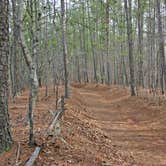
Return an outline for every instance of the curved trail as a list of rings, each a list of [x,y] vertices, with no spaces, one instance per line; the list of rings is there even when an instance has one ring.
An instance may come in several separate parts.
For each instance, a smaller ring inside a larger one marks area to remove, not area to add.
[[[125,153],[128,152],[132,153],[138,165],[149,166],[153,165],[156,166],[162,165],[166,165],[166,108],[164,103],[160,106],[153,102],[145,100],[138,97],[130,97],[128,90],[117,87],[113,87],[113,88],[93,86],[92,87],[88,86],[72,86],[72,94],[75,98],[81,102],[82,107],[88,111],[89,115],[96,123],[100,128],[108,134],[112,141],[114,145]]]
[[[52,89],[49,90],[49,96],[45,98],[45,87],[39,89],[39,97],[36,108],[34,112],[35,138],[38,144],[44,146],[36,162],[36,166],[40,165],[48,166],[52,165],[83,166],[100,166],[106,163],[115,166],[166,166],[166,101],[160,102],[160,107],[158,104],[158,100],[145,99],[138,97],[130,97],[129,90],[114,86],[110,88],[102,85],[82,85],[76,84],[71,87],[71,98],[66,100],[66,111],[61,123],[62,131],[61,135],[72,148],[71,148],[58,139],[54,142],[51,136],[47,141],[43,136],[43,134],[52,120],[52,116],[49,112],[49,110],[55,110],[55,103],[56,99]],[[17,148],[17,142],[20,142],[21,151],[19,160],[23,166],[35,148],[28,147],[28,140],[29,128],[26,117],[27,117],[28,90],[27,90],[17,97],[15,103],[10,103],[9,107],[10,113],[13,138],[15,142],[11,150],[0,156],[1,164],[2,166],[6,165],[10,166],[15,165]],[[63,95],[63,88],[61,88],[60,95]]]

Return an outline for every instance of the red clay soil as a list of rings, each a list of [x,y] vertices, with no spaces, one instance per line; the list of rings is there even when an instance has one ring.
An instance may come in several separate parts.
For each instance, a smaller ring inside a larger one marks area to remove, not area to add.
[[[77,96],[81,96],[79,100],[81,100],[86,110],[93,119],[96,125],[109,135],[113,145],[124,153],[129,152],[133,155],[134,159],[139,166],[166,166],[166,100],[162,100],[157,97],[153,98],[150,95],[149,98],[145,97],[130,97],[129,90],[115,86],[110,88],[102,86],[89,85],[80,88],[79,85],[75,85],[73,89],[77,95]]]
[[[82,85],[74,84],[71,88],[71,98],[67,100],[65,106],[66,110],[61,123],[62,130],[61,137],[67,142],[65,142],[58,138],[54,141],[52,137],[45,139],[45,132],[47,128],[52,120],[52,116],[49,112],[49,110],[55,110],[55,97],[52,90],[50,90],[49,97],[45,98],[43,88],[39,90],[39,99],[34,113],[35,131],[35,138],[37,145],[42,146],[42,150],[35,164],[37,166],[91,166],[102,166],[106,165],[121,166],[126,165],[151,166],[166,165],[166,103],[160,101],[160,106],[156,102],[138,97],[130,97],[128,89],[124,89],[116,86],[110,88],[106,86],[98,85]],[[15,103],[11,103],[9,108],[10,112],[12,131],[14,142],[13,148],[11,150],[0,155],[0,165],[3,166],[7,165],[11,166],[15,165],[18,146],[20,143],[20,148],[19,165],[24,165],[31,155],[35,147],[28,147],[28,125],[27,121],[28,97],[28,91],[24,91],[21,95],[17,97]]]

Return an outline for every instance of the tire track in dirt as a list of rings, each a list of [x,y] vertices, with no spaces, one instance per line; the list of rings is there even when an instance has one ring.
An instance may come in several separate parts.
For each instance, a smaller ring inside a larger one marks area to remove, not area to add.
[[[103,86],[86,85],[88,86],[78,87],[74,86],[72,89],[73,91],[78,93],[81,97],[81,101],[88,111],[90,116],[94,119],[98,126],[109,135],[114,145],[119,148],[124,152],[131,152],[134,156],[135,160],[137,161],[138,165],[153,166],[157,166],[166,165],[166,109],[164,104],[159,106],[154,103],[148,102],[144,99],[137,97],[130,97],[128,89],[123,89],[119,87],[114,87],[110,88]]]

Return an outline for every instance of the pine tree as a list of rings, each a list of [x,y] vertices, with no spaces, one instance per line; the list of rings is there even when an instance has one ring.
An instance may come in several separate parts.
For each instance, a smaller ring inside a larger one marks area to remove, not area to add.
[[[7,0],[1,0],[0,3],[0,46],[0,152],[2,152],[9,149],[11,147],[12,143],[12,139],[10,131],[9,119],[8,108],[8,65],[9,47],[9,22],[8,18],[9,6],[9,1]]]

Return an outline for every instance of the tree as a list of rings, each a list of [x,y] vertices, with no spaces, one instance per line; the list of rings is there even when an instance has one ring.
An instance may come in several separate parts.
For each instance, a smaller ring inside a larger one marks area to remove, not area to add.
[[[139,86],[142,86],[143,87],[144,80],[143,79],[143,11],[142,2],[141,0],[137,0],[138,6],[138,54],[139,58],[138,67],[138,80]]]
[[[83,72],[84,82],[87,83],[89,82],[88,73],[87,68],[88,64],[87,66],[87,60],[86,45],[86,39],[85,26],[86,22],[85,24],[85,14],[86,10],[85,3],[83,0],[82,4],[83,16],[82,20],[83,20],[82,34],[83,33],[82,35],[82,39],[80,37],[80,40],[82,40],[82,49],[83,47],[82,51],[83,57],[83,69],[84,67]]]
[[[109,30],[109,26],[110,22],[109,17],[109,0],[107,0],[106,3],[106,49],[107,63],[107,83],[109,86],[111,81],[110,78],[110,69],[109,54],[109,44],[110,42],[109,33],[110,35]]]
[[[22,20],[23,8],[23,6],[21,0],[19,0],[18,3],[19,8],[20,12],[20,18],[18,18],[17,23],[19,23],[19,34],[20,34],[19,38],[19,42],[22,49],[23,55],[26,62],[27,66],[29,70],[29,82],[30,86],[29,101],[29,108],[28,112],[29,124],[29,145],[34,145],[35,141],[34,139],[34,135],[33,128],[34,128],[33,123],[33,113],[36,103],[38,87],[38,82],[36,69],[36,65],[37,47],[36,48],[37,44],[36,36],[32,36],[36,39],[32,41],[34,42],[33,43],[32,56],[26,44],[25,36],[24,35],[23,26],[20,21]],[[30,4],[32,5],[32,0]],[[32,34],[34,34],[33,31]]]
[[[134,70],[134,66],[133,51],[133,41],[132,37],[133,39],[132,34],[132,14],[131,16],[132,12],[131,14],[132,5],[131,7],[132,1],[130,0],[124,0],[124,6],[126,14],[127,28],[128,43],[128,47],[129,61],[130,77],[130,84],[131,92],[131,96],[135,96],[135,85]]]
[[[165,57],[164,42],[163,32],[162,27],[162,22],[161,18],[160,5],[161,4],[160,0],[158,0],[156,1],[157,5],[157,11],[158,25],[159,41],[159,47],[160,63],[160,79],[161,91],[163,95],[164,93],[164,78],[165,80],[165,85],[166,83],[166,72]]]
[[[19,16],[18,15],[20,14],[18,8],[17,10],[16,2],[17,4],[17,0],[12,0],[13,17],[13,43],[12,50],[13,50],[12,53],[13,53],[12,60],[13,64],[14,62],[13,67],[13,76],[12,74],[13,82],[12,80],[13,84],[13,97],[15,97],[19,91],[20,89],[19,90],[20,86],[19,88],[20,81],[19,72],[19,58],[18,54],[19,56],[18,40],[19,35],[18,26],[16,21]]]
[[[9,1],[7,0],[1,0],[0,3],[0,46],[0,152],[2,152],[9,149],[11,147],[12,143],[12,139],[10,131],[9,119],[8,108],[8,65],[9,47],[9,22],[8,18],[9,6]]]
[[[92,32],[92,30],[91,23],[94,21],[91,21],[90,5],[88,0],[87,1],[88,18],[89,28],[89,32],[90,42],[92,55],[93,65],[93,78],[96,84],[97,82],[98,84],[97,71],[97,64],[96,60],[97,58],[95,56],[95,51],[94,48],[95,50],[94,46],[95,48],[94,40],[95,42],[95,37],[96,33],[94,33],[95,29],[95,27]],[[93,27],[93,24],[92,25]]]
[[[66,26],[65,11],[65,5],[64,0],[61,0],[61,18],[62,34],[62,39],[63,55],[64,69],[65,85],[65,97],[67,98],[69,97],[68,80],[69,82],[68,78],[67,63],[67,49],[66,34]]]

